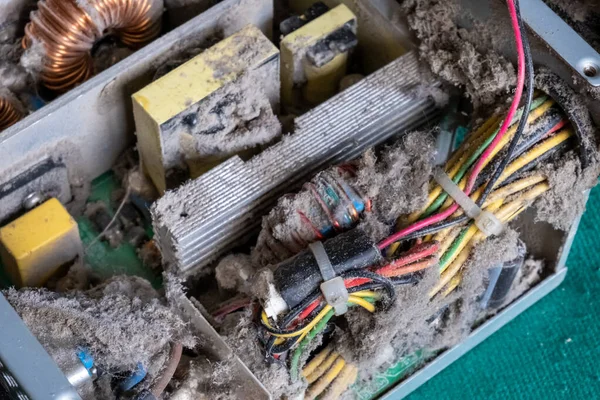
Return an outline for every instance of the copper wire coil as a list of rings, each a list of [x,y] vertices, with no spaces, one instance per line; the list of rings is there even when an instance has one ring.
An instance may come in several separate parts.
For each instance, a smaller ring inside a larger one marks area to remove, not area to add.
[[[158,6],[154,0],[89,0],[87,3],[90,8],[89,13],[77,4],[75,0],[39,0],[38,9],[31,14],[31,21],[26,25],[23,47],[30,48],[35,39],[43,44],[45,58],[41,73],[41,78],[47,88],[60,92],[65,91],[90,78],[93,73],[93,65],[91,50],[96,42],[107,35],[115,35],[126,47],[139,48],[160,34],[162,5]]]
[[[0,131],[6,129],[22,119],[23,115],[14,105],[14,104],[4,97],[0,97]]]

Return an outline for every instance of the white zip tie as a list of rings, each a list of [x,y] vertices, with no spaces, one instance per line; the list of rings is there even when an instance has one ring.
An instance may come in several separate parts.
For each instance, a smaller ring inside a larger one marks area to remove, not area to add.
[[[452,181],[442,168],[434,168],[433,177],[442,188],[463,210],[468,217],[475,220],[475,224],[478,228],[485,236],[496,235],[500,234],[503,229],[503,224],[493,213],[483,210],[465,193]]]
[[[333,266],[327,254],[322,242],[318,241],[308,245],[315,258],[324,282],[321,283],[320,288],[327,303],[334,308],[336,315],[341,315],[346,313],[348,309],[347,302],[348,302],[349,294],[342,277],[337,276]]]

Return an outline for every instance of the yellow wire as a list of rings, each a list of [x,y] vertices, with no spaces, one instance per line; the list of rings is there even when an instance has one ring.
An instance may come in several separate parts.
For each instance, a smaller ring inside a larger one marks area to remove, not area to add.
[[[365,290],[363,291],[362,291],[351,293],[351,296],[361,297],[372,297],[376,299],[380,298],[380,294],[376,292],[372,291]]]
[[[452,279],[449,283],[447,288],[446,289],[442,294],[443,298],[444,297],[448,296],[451,292],[455,290],[461,282],[463,273],[461,269]]]
[[[484,140],[499,127],[501,115],[497,114],[491,117],[473,133],[467,136],[467,138],[455,153],[450,158],[446,163],[446,166],[453,166],[462,159],[465,159],[458,165],[462,165],[467,158],[479,147],[479,140],[482,144]],[[467,157],[463,157],[463,155],[466,150],[471,150]]]
[[[554,135],[550,138],[544,141],[509,164],[506,169],[499,178],[496,183],[497,186],[504,181],[511,175],[528,164],[568,139],[573,134],[569,129],[565,129]],[[485,188],[483,185],[470,197],[475,201],[477,200]],[[452,200],[447,200],[444,204],[444,208],[445,208],[452,204]],[[462,190],[467,181],[461,181],[462,187],[460,184]],[[457,211],[453,216],[461,215],[462,211]]]
[[[309,332],[332,308],[330,305],[326,305],[320,313],[308,324],[304,327],[294,332],[284,334],[270,333],[274,336],[282,338],[290,338],[302,335],[305,336],[304,334]],[[261,318],[267,327],[274,329],[270,325],[267,317],[265,312],[263,311]]]
[[[372,313],[375,312],[375,306],[362,298],[351,295],[350,295],[348,300],[349,302],[360,306],[364,308]]]
[[[527,188],[543,181],[546,179],[544,175],[538,174],[518,180],[492,192],[489,196],[484,203],[483,208],[487,207],[490,204],[494,201],[501,198],[505,198],[511,195]]]
[[[496,130],[500,115],[495,115],[489,119],[469,137],[451,157],[447,162],[445,169],[450,178],[454,178],[464,163],[485,140],[490,135]],[[423,211],[429,207],[442,192],[442,188],[438,185],[434,183],[432,189],[429,194],[425,205],[421,210],[411,213],[402,223],[407,224],[412,223],[419,219]]]
[[[507,145],[514,135],[518,126],[512,126],[503,137],[501,141],[491,153],[483,164],[482,168],[485,168],[502,149]],[[540,117],[554,104],[554,100],[548,100],[530,113],[527,122],[530,124]],[[528,163],[526,163],[515,169],[509,174],[507,173],[512,165],[523,156],[521,156],[508,166],[498,181],[499,183]],[[465,188],[469,176],[467,173],[458,184],[461,189]],[[449,197],[443,204],[441,210],[448,208],[455,201]],[[544,153],[555,146],[555,144],[540,154],[540,155]],[[531,161],[539,156],[539,155],[530,160]]]
[[[332,351],[332,346],[328,346],[315,356],[310,362],[306,364],[302,371],[302,375],[305,377],[311,374],[318,367],[319,367]]]
[[[458,258],[462,251],[468,244],[473,237],[478,231],[477,226],[473,224],[469,227],[465,236],[463,240],[460,244],[453,256],[451,256],[445,266],[441,268],[442,277],[445,271],[452,265],[453,261]]]
[[[345,360],[340,356],[335,362],[328,372],[312,385],[311,385],[306,393],[305,399],[313,399],[320,395],[329,385],[340,373],[343,369],[345,365]]]
[[[449,228],[439,232],[434,236],[434,240],[438,241],[440,243],[439,246],[438,254],[444,254],[460,233],[463,228],[462,226],[459,227]]]
[[[547,182],[543,182],[536,185],[531,189],[521,194],[515,199],[502,206],[495,214],[503,223],[506,223],[513,219],[526,209],[531,202],[540,195],[550,189],[550,187]],[[447,272],[452,274],[451,278],[448,283],[448,287],[443,295],[446,296],[450,293],[460,284],[462,277],[459,273],[464,263],[468,257],[468,251],[462,264],[457,266],[453,265],[448,268]],[[471,248],[485,236],[480,231],[472,240],[469,247]],[[430,297],[434,295],[445,286],[438,283],[434,289],[438,289]],[[430,293],[434,291],[433,289]]]
[[[355,382],[358,376],[358,370],[356,366],[349,364],[347,364],[336,379],[333,382],[325,394],[319,400],[338,400],[346,390],[350,386]]]
[[[486,200],[483,206],[485,208],[498,199],[507,197],[519,191],[536,184],[546,179],[543,175],[538,174],[518,180],[492,192]],[[485,186],[482,186],[470,196],[473,201],[477,201],[485,188]],[[458,209],[451,217],[455,218],[463,214],[462,209]],[[500,178],[495,186],[502,183]]]
[[[319,379],[322,375],[326,373],[334,363],[340,356],[338,352],[332,352],[311,374],[305,375],[308,383],[311,384]]]
[[[568,128],[557,133],[550,138],[542,142],[521,156],[511,163],[509,165],[500,177],[499,181],[503,181],[508,177],[518,170],[545,153],[555,147],[567,140],[571,136],[572,132]]]
[[[430,290],[429,295],[430,298],[434,297],[442,288],[444,288],[459,271],[467,260],[469,256],[471,250],[473,246],[471,242],[469,242],[467,247],[466,245],[454,260],[442,274],[436,286]],[[474,229],[477,231],[477,228]]]

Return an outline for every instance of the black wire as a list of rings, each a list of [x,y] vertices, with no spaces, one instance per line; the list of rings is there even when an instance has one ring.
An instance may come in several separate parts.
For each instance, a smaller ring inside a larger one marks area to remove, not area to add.
[[[519,1],[515,0],[516,14],[521,35],[525,59],[525,75],[526,97],[522,115],[516,132],[513,137],[505,156],[499,166],[495,171],[485,188],[483,193],[477,201],[477,205],[481,206],[494,188],[495,184],[502,174],[511,160],[516,149],[520,138],[525,130],[533,98],[534,91],[533,66],[531,55],[531,51],[526,31],[523,24],[520,11]]]
[[[343,279],[362,278],[370,279],[373,281],[347,289],[349,294],[365,290],[371,290],[384,288],[388,294],[389,298],[387,302],[389,306],[395,301],[396,295],[394,287],[394,282],[387,278],[370,271],[362,270],[354,270],[341,275]],[[300,303],[286,314],[282,321],[281,325],[285,328],[307,307],[322,295],[321,291],[317,289],[308,296]],[[266,342],[265,347],[268,358],[275,354],[279,354],[289,350],[298,343],[298,338],[291,338],[281,345],[275,345],[276,336],[271,336]],[[284,334],[294,332],[275,328],[269,328],[261,324],[264,330],[273,334]],[[410,284],[416,282],[416,278],[407,277],[404,279],[398,279],[396,284]],[[317,314],[324,308],[324,304],[313,311],[313,314]],[[307,319],[307,325],[313,319]],[[294,331],[301,329],[303,327],[297,327]]]
[[[519,2],[515,0],[515,5],[524,49],[526,68],[525,72],[526,95],[526,101],[521,119],[514,137],[509,147],[505,157],[499,166],[495,171],[484,192],[477,203],[480,207],[491,191],[496,182],[507,166],[513,154],[526,125],[533,98],[534,87],[533,78],[533,67],[530,47],[522,21],[520,11]],[[469,220],[468,215],[463,215],[456,218],[438,223],[414,232],[398,240],[401,241],[406,241],[414,239],[430,234],[436,233],[440,231],[463,223]]]
[[[592,155],[595,151],[591,140],[584,139],[584,124],[580,119],[584,116],[579,116],[579,107],[572,107],[572,101],[569,97],[572,93],[569,88],[564,88],[562,81],[558,76],[550,73],[544,73],[544,90],[554,101],[560,105],[573,127],[575,132],[579,146],[579,157],[582,169],[587,168],[590,164]]]
[[[548,131],[563,119],[563,113],[557,108],[553,108],[548,111],[549,115],[545,116],[543,121],[537,125],[533,131],[529,133],[528,137],[521,141],[521,142],[514,152],[510,160],[511,162],[527,151],[545,137]],[[491,179],[491,176],[498,167],[502,161],[502,157],[507,153],[505,151],[502,156],[498,158],[495,158],[492,165],[488,165],[479,175],[474,186],[474,191]],[[504,181],[502,185],[506,184]]]
[[[352,278],[366,278],[371,279],[374,283],[378,283],[385,289],[388,294],[389,299],[388,300],[390,306],[395,300],[396,294],[393,282],[387,278],[370,271],[364,270],[354,270],[345,273],[341,276],[344,280]],[[366,290],[360,287],[363,285],[359,286],[348,289],[349,294],[357,291]]]

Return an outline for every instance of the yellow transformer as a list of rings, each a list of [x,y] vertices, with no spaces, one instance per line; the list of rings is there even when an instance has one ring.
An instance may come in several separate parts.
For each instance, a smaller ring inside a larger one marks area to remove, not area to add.
[[[75,260],[78,256],[82,256],[83,250],[77,224],[68,212],[57,199],[53,198],[0,229],[0,250],[3,263],[13,283],[18,287],[39,287],[45,284],[48,279],[58,272],[61,267]]]
[[[133,95],[133,108],[138,140],[138,149],[145,169],[160,193],[190,177],[195,178],[234,154],[250,155],[258,146],[268,144],[281,134],[281,127],[276,115],[279,105],[279,51],[257,27],[249,25],[233,35],[221,41],[147,86]]]
[[[342,4],[328,11],[323,4],[318,4],[299,17],[293,17],[283,23],[281,27],[284,36],[281,42],[281,70],[282,78],[281,87],[283,104],[290,111],[304,108],[303,104],[314,105],[321,103],[337,93],[340,82],[346,73],[349,53],[359,43],[356,37],[357,29],[357,18],[347,6]]]

